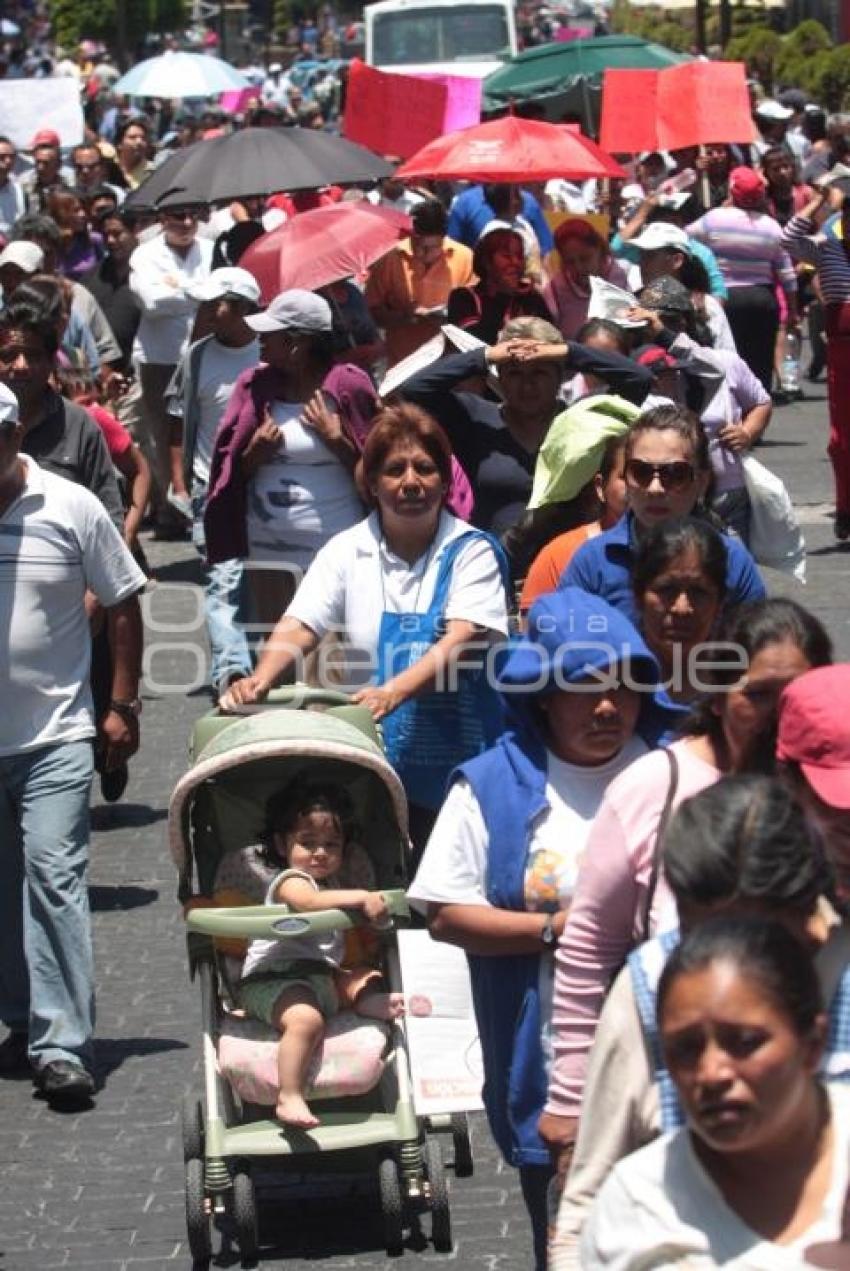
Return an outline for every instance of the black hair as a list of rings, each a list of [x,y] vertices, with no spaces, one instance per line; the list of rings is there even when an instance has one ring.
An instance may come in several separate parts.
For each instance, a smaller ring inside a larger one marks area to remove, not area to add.
[[[717,643],[732,645],[744,653],[749,664],[756,655],[771,645],[786,642],[796,645],[812,668],[829,665],[833,663],[833,649],[830,637],[820,620],[800,604],[790,599],[772,598],[748,603],[726,612],[716,636]],[[717,743],[722,741],[722,722],[714,707],[717,693],[710,693],[694,705],[682,731],[689,736],[707,736]],[[775,764],[776,719],[770,729],[758,738],[754,738],[748,764],[749,770],[773,773]],[[705,667],[701,672],[704,679],[722,687],[730,687],[742,677],[740,663],[731,664],[724,670],[719,660],[714,668]]]
[[[592,318],[585,322],[578,332],[575,338],[577,343],[586,344],[589,337],[602,333],[609,335],[614,340],[618,351],[625,354],[629,346],[628,336],[625,329],[609,319],[599,318]]]
[[[56,328],[46,316],[41,306],[28,303],[24,304],[17,301],[14,295],[8,307],[0,313],[0,331],[20,330],[36,336],[41,342],[46,354],[52,358],[56,355],[59,345],[59,338]]]
[[[10,237],[11,241],[36,241],[42,239],[47,240],[55,250],[61,249],[62,239],[60,229],[52,217],[40,214],[26,214],[15,221],[12,227]]]
[[[619,466],[622,473],[626,440],[626,435],[622,435],[611,437],[607,440],[599,465],[598,475],[603,483],[608,481],[613,474],[619,459]]]
[[[411,212],[412,229],[414,234],[422,236],[445,236],[448,224],[447,214],[441,203],[436,200],[429,199],[417,204]]]
[[[781,923],[754,918],[717,917],[700,924],[686,935],[667,961],[658,984],[656,1011],[660,1024],[667,999],[674,982],[682,976],[703,971],[716,962],[732,963],[740,975],[755,981],[775,1008],[785,1016],[800,1039],[809,1038],[819,1016],[824,1010],[819,982],[811,957],[798,940]]]
[[[673,404],[654,407],[642,413],[630,426],[627,438],[627,459],[631,458],[635,438],[646,431],[675,431],[692,449],[694,463],[698,473],[710,473],[711,468],[707,435],[696,415],[686,408]]]
[[[4,135],[0,135],[0,144],[5,144],[13,147],[17,151],[17,147],[14,141],[11,140],[8,136]]]
[[[486,282],[494,249],[502,238],[510,236],[518,242],[521,248],[524,260],[525,254],[525,245],[521,234],[516,229],[500,226],[482,235],[479,239],[473,251],[473,269],[475,273],[482,282]]]
[[[632,583],[635,596],[640,600],[654,580],[685,552],[691,549],[697,553],[703,571],[715,587],[721,600],[726,592],[727,552],[722,535],[704,521],[690,517],[650,527],[640,538],[632,561]]]
[[[818,835],[809,824],[803,810],[783,783],[762,774],[727,776],[681,804],[671,821],[663,842],[663,872],[679,906],[689,902],[705,908],[737,901],[754,901],[773,909],[788,909],[808,916],[821,897],[833,894],[834,882],[831,867]]]
[[[120,144],[129,128],[133,126],[138,126],[143,129],[149,142],[151,137],[151,126],[150,122],[147,118],[137,115],[133,115],[121,122],[116,132],[115,139],[116,146]]]
[[[213,254],[212,269],[228,266],[236,266],[245,252],[258,238],[262,237],[265,231],[261,223],[253,220],[247,220],[235,224],[216,239]]]
[[[14,294],[14,306],[25,306],[38,311],[43,319],[53,326],[60,326],[65,320],[65,305],[60,283],[50,275],[43,275],[33,278],[28,278],[19,285]]]
[[[699,292],[705,294],[710,293],[711,287],[710,279],[706,267],[698,257],[684,251],[682,265],[679,271],[678,279],[689,292]],[[696,325],[699,327],[699,320]]]
[[[766,149],[761,156],[760,161],[760,165],[763,171],[765,162],[775,159],[780,158],[788,160],[794,167],[794,157],[784,146],[771,146]]]
[[[296,786],[289,786],[279,791],[269,799],[266,809],[266,821],[260,857],[268,863],[277,863],[280,859],[274,848],[274,834],[289,834],[301,817],[313,812],[324,812],[333,817],[339,825],[344,848],[359,835],[352,802],[344,788],[326,783],[308,782],[302,785],[299,781]]]

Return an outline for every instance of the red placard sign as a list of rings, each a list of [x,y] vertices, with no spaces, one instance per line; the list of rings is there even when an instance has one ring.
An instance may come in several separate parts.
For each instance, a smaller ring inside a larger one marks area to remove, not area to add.
[[[608,69],[604,77],[600,143],[603,148],[613,153],[637,153],[641,151],[672,150],[694,145],[716,143],[747,143],[755,138],[744,64],[694,61],[660,71],[646,70]]]
[[[355,59],[350,66],[342,133],[347,139],[365,146],[379,154],[407,159],[436,137],[442,135],[447,106],[448,90],[446,84],[416,77],[380,72]]]

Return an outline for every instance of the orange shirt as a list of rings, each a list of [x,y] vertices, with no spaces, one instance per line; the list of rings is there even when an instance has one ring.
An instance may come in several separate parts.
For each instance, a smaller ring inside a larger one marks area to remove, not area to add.
[[[556,537],[539,552],[528,571],[520,597],[520,611],[524,614],[538,597],[556,590],[560,578],[576,551],[590,538],[600,533],[602,524],[596,522],[574,528]]]
[[[451,290],[470,283],[474,278],[472,267],[472,253],[469,248],[449,238],[444,238],[442,256],[434,264],[426,268],[412,255],[410,238],[401,242],[372,266],[366,283],[365,294],[370,310],[396,310],[403,314],[416,307],[428,308],[445,307]],[[438,316],[432,319],[423,319],[386,327],[387,361],[390,366],[406,357],[435,335],[445,319]]]

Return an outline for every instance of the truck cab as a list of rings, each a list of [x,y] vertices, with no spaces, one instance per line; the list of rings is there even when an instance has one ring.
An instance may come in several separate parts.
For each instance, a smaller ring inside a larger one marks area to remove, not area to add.
[[[438,74],[465,75],[483,79],[517,53],[517,37],[513,3],[509,0],[460,0],[459,4],[446,0],[379,0],[365,7],[366,37],[366,63],[384,71],[412,74]]]

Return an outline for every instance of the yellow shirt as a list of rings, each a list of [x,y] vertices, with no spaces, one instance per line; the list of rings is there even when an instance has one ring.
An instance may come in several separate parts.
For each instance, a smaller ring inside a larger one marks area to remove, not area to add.
[[[365,293],[370,310],[397,310],[401,315],[416,307],[427,308],[445,307],[451,290],[474,281],[471,249],[447,237],[443,241],[442,255],[433,265],[426,267],[413,256],[410,239],[405,239],[374,264],[369,273]],[[435,316],[386,327],[386,338],[388,365],[394,365],[430,339],[438,332],[443,320]]]

